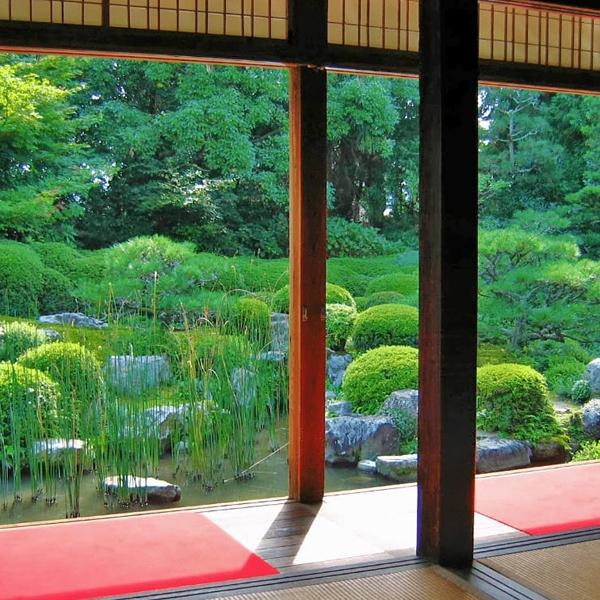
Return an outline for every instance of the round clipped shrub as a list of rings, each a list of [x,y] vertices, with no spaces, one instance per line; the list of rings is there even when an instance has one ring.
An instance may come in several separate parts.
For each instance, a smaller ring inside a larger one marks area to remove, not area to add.
[[[326,331],[327,347],[332,350],[336,351],[340,351],[344,350],[347,340],[351,333],[356,317],[356,311],[350,306],[342,304],[327,304],[326,309]]]
[[[0,360],[7,360],[13,362],[22,354],[26,351],[41,345],[47,341],[47,337],[44,332],[33,325],[28,323],[17,321],[0,325]]]
[[[43,314],[50,314],[60,312],[69,312],[75,308],[75,304],[71,292],[73,286],[70,280],[64,275],[58,271],[47,267],[43,272],[43,277],[42,288],[39,300],[39,311]]]
[[[236,330],[243,333],[253,340],[260,341],[266,341],[270,333],[270,309],[266,302],[254,297],[243,297],[236,303],[232,320]]]
[[[0,314],[20,316],[32,316],[38,314],[38,298],[42,290],[44,266],[36,252],[23,243],[5,241],[0,243]]]
[[[75,434],[81,434],[81,427],[88,423],[88,417],[92,414],[90,410],[97,407],[103,396],[104,383],[100,364],[92,352],[80,344],[65,342],[56,342],[42,345],[29,350],[18,359],[17,364],[29,368],[37,369],[47,374],[59,384],[62,398],[60,409],[62,417],[71,424]]]
[[[343,304],[351,307],[355,309],[356,305],[354,299],[349,291],[340,286],[328,283],[326,285],[326,304]],[[288,284],[280,289],[273,295],[271,308],[274,312],[289,313],[289,298],[290,290]]]
[[[4,361],[0,366],[0,433],[5,436],[6,443],[10,446],[11,432],[11,415],[18,420],[22,430],[26,429],[35,436],[43,434],[52,436],[55,432],[57,413],[57,407],[60,397],[59,386],[46,375],[40,371],[9,363]],[[24,441],[22,435],[19,443],[22,448]]]
[[[552,406],[549,399],[547,383],[543,375],[529,366],[511,363],[481,366],[477,371],[477,399],[478,427],[486,431],[497,432],[516,438],[534,442],[559,435],[561,432]]]
[[[383,304],[368,309],[357,316],[352,335],[354,346],[359,352],[385,345],[416,345],[418,333],[418,312],[416,308],[400,304]]]
[[[396,292],[406,296],[413,295],[418,292],[418,277],[416,273],[410,273],[399,272],[395,273],[391,273],[379,276],[372,280],[369,284],[366,291],[367,296],[378,292]]]
[[[589,381],[581,379],[582,380],[578,380],[574,383],[570,393],[570,397],[572,401],[579,404],[583,404],[592,398],[592,389],[591,385]]]
[[[418,351],[414,348],[407,346],[384,346],[368,351],[352,362],[347,369],[342,386],[342,391],[345,398],[352,402],[353,411],[364,414],[377,414],[384,401],[391,392],[403,389],[414,389],[418,387]]]
[[[59,272],[71,281],[77,280],[81,275],[80,263],[82,258],[81,253],[73,247],[61,242],[35,242],[30,245],[38,254],[46,267]]]
[[[406,300],[405,296],[397,292],[391,291],[384,291],[382,292],[376,292],[366,297],[364,301],[362,311],[375,306],[386,304],[406,304]]]

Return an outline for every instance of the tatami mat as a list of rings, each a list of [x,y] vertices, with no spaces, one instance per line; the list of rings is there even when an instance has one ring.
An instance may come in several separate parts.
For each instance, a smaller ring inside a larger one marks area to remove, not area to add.
[[[480,560],[486,565],[506,576],[552,600],[590,600],[600,598],[600,571],[598,567],[598,558],[600,554],[600,540],[571,544],[501,556]]]
[[[240,595],[228,596],[228,600],[324,600],[367,600],[371,599],[384,600],[431,600],[435,599],[452,600],[481,600],[485,597],[467,589],[460,583],[452,581],[440,574],[440,570],[435,567],[422,567],[388,574],[335,581],[326,583],[266,591]]]

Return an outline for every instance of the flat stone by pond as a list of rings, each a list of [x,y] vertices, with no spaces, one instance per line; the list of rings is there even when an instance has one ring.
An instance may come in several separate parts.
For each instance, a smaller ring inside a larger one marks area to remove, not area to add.
[[[499,438],[491,435],[477,441],[476,458],[477,473],[485,473],[508,470],[527,466],[531,463],[532,451],[530,445],[526,442]]]
[[[181,500],[181,488],[177,485],[158,479],[150,477],[138,477],[130,475],[124,478],[117,476],[110,476],[104,479],[103,485],[106,493],[109,494],[117,495],[120,489],[127,489],[131,497],[147,497],[148,501],[160,503],[175,502]]]
[[[376,465],[377,473],[389,479],[405,482],[415,478],[417,474],[418,464],[418,454],[408,454],[406,455],[379,456],[376,460]]]
[[[48,315],[43,315],[39,317],[38,322],[45,324],[54,324],[69,325],[75,327],[83,327],[99,329],[103,329],[108,327],[107,323],[101,320],[87,316],[81,313],[65,312]]]
[[[47,456],[52,461],[61,461],[64,457],[65,453],[74,453],[78,456],[82,454],[87,448],[86,442],[80,439],[72,439],[56,438],[46,440],[34,441],[31,448],[33,454],[40,458]]]

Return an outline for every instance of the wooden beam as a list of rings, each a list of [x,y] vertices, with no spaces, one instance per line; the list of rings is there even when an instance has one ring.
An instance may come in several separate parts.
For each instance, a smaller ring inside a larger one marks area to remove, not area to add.
[[[451,567],[468,567],[472,560],[473,546],[475,452],[475,384],[477,329],[477,228],[478,126],[477,121],[478,13],[476,0],[429,0],[420,3],[421,50],[420,107],[420,301],[419,367],[420,371],[418,501],[418,529],[417,552],[421,556]]]
[[[326,103],[327,77],[325,70],[306,67],[294,67],[290,71],[290,319],[289,450],[289,497],[302,502],[320,502],[324,493],[325,409],[325,372],[326,366],[325,321],[326,235],[327,132]]]

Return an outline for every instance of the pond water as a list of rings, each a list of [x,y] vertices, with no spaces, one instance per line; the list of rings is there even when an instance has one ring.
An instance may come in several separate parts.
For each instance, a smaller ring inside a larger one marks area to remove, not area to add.
[[[104,495],[98,491],[96,477],[92,474],[84,474],[82,482],[80,504],[82,517],[168,508],[203,505],[287,496],[288,490],[288,474],[287,451],[285,448],[267,459],[254,469],[254,477],[241,481],[233,480],[218,486],[209,492],[200,482],[190,481],[174,472],[174,466],[170,457],[161,458],[158,477],[181,486],[182,496],[179,502],[167,504],[152,504],[145,506],[134,504],[129,507],[119,506],[116,502],[106,503]],[[10,496],[6,510],[0,509],[0,525],[23,523],[47,520],[64,519],[67,509],[62,486],[58,485],[57,503],[48,506],[43,499],[36,502],[32,502],[28,477],[24,474],[22,487],[23,491],[23,501],[15,503]],[[390,481],[380,477],[366,474],[356,469],[326,467],[326,491],[330,492],[390,485]]]

